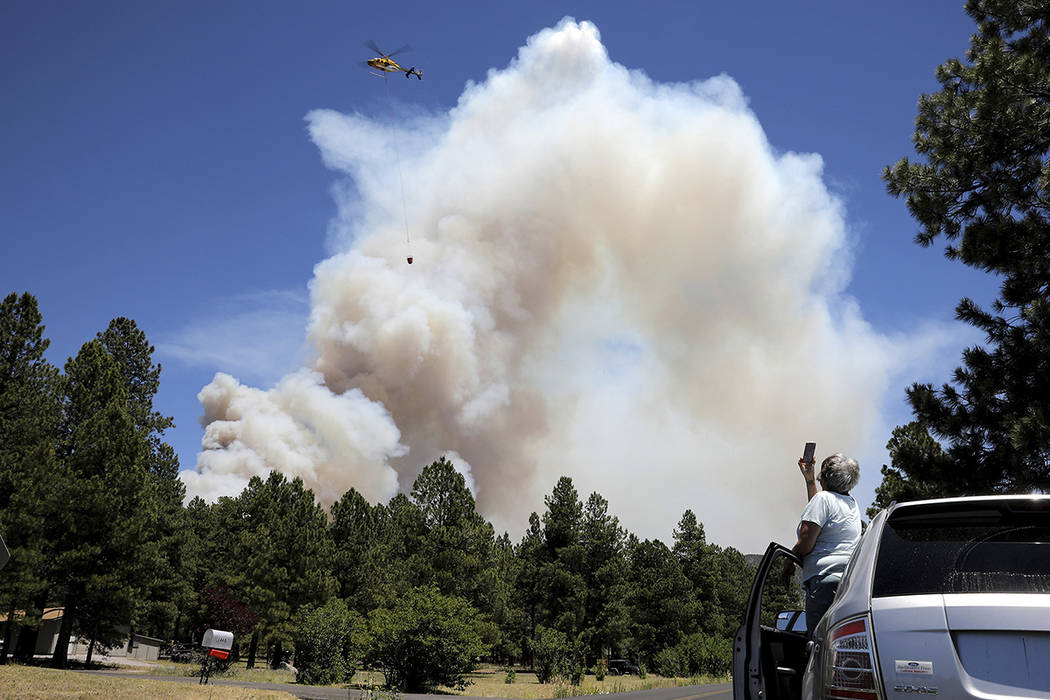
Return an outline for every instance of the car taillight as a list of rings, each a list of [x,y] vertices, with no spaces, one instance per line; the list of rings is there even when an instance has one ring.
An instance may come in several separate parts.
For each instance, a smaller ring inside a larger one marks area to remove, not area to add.
[[[872,643],[867,618],[860,618],[841,623],[828,633],[824,686],[825,697],[830,699],[853,700],[879,700],[878,680]]]

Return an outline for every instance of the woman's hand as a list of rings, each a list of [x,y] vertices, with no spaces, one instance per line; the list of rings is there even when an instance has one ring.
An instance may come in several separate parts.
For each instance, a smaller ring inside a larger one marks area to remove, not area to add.
[[[807,462],[802,459],[798,459],[798,466],[807,484],[811,484],[815,483],[815,477],[814,473],[815,465],[815,460],[811,460]]]
[[[806,487],[807,501],[811,500],[814,497],[818,490],[814,474],[815,464],[815,460],[806,461],[799,458],[798,464],[800,471],[804,478]]]

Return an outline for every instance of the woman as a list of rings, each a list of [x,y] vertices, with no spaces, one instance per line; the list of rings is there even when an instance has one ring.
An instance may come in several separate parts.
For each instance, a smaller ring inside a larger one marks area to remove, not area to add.
[[[805,462],[801,458],[798,463],[806,483],[809,502],[801,515],[797,533],[798,539],[792,550],[802,559],[807,631],[811,636],[817,624],[832,602],[846,565],[859,539],[861,532],[861,520],[858,505],[849,493],[859,480],[860,468],[856,461],[837,452],[822,461],[820,473],[814,478],[814,461]],[[795,564],[787,560],[781,579],[786,583],[793,576]]]

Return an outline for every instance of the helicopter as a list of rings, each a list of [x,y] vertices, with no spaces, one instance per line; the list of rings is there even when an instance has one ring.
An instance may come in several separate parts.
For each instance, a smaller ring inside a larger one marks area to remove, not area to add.
[[[390,57],[409,49],[407,45],[389,54],[383,52],[373,41],[367,41],[364,46],[374,51],[379,55],[366,61],[366,64],[373,69],[385,73],[404,72],[407,79],[414,74],[420,81],[422,78],[422,72],[417,70],[413,67],[406,69],[401,66]],[[386,77],[380,73],[373,73],[379,77]]]

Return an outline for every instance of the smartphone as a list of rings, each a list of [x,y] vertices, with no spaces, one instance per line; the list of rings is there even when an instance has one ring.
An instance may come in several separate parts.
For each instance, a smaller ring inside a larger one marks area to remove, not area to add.
[[[816,443],[812,442],[807,442],[804,447],[804,451],[803,455],[802,460],[807,463],[812,462],[814,459]]]

